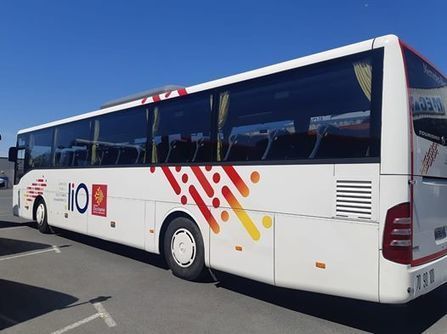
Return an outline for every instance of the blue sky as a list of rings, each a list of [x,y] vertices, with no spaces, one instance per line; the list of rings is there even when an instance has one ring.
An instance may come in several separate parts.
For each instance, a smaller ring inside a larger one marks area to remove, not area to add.
[[[7,150],[15,141],[15,136],[18,129],[94,110],[106,101],[148,89],[168,84],[190,85],[229,75],[386,34],[394,32],[425,55],[445,73],[447,73],[447,25],[445,21],[447,2],[443,0],[421,1],[259,1],[202,1],[72,0],[0,0],[0,129],[3,139],[0,143],[0,156],[6,155]]]

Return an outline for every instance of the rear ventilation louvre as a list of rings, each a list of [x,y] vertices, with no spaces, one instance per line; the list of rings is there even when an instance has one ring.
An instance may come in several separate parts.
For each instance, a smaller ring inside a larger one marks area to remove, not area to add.
[[[371,219],[372,198],[371,200],[372,192],[372,185],[371,181],[338,180],[336,182],[336,217],[343,217],[367,219]]]

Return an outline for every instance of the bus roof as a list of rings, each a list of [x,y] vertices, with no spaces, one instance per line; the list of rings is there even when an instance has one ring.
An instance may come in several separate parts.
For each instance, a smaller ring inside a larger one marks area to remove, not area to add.
[[[19,130],[18,134],[24,133],[71,122],[87,118],[101,115],[117,111],[139,106],[198,92],[252,79],[316,63],[364,51],[371,50],[375,46],[373,41],[380,39],[389,42],[398,42],[398,37],[394,35],[387,35],[379,37],[318,53],[275,64],[222,78],[184,88],[175,89],[173,85],[172,90],[165,90],[161,93],[155,95],[143,97],[139,94],[137,99],[129,101],[123,98],[124,103],[116,104],[120,100],[115,100],[114,105],[108,107],[105,104],[101,109],[74,116],[27,128]]]

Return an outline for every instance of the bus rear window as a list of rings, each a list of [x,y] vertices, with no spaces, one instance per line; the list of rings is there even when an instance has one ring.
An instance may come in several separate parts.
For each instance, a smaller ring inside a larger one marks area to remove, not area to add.
[[[413,115],[415,133],[419,136],[429,140],[443,145],[447,145],[447,117],[446,113],[447,103],[447,79],[439,72],[428,63],[408,49],[404,50],[406,62],[409,90],[410,107]]]

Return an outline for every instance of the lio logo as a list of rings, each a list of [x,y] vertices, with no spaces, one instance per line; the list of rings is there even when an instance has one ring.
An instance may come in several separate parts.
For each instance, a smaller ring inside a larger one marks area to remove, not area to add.
[[[84,183],[80,183],[76,188],[74,183],[68,183],[68,210],[73,211],[76,209],[81,214],[85,213],[88,207],[89,201],[89,192],[87,187]],[[81,193],[85,196],[80,196]]]

